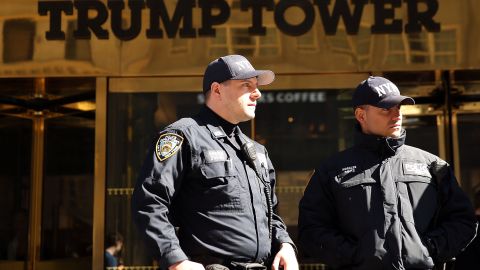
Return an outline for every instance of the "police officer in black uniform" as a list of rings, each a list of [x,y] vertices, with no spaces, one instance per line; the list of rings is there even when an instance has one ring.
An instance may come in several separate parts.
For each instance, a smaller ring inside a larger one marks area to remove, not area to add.
[[[402,104],[415,104],[412,98],[400,95],[398,88],[390,81],[381,77],[369,77],[356,88],[353,97],[353,104],[358,127],[354,146],[333,156],[322,164],[311,178],[299,205],[299,241],[302,248],[308,255],[313,256],[335,269],[440,269],[443,262],[449,261],[468,245],[475,235],[477,225],[472,207],[468,199],[459,186],[448,164],[435,155],[405,144],[406,133],[402,126],[402,114],[400,108]]]
[[[205,71],[203,85],[206,102],[199,114],[191,118],[182,118],[161,131],[146,160],[132,197],[132,209],[135,222],[139,227],[155,257],[159,260],[161,269],[178,270],[200,270],[211,264],[219,264],[234,269],[264,268],[271,265],[273,269],[298,270],[295,248],[284,223],[276,213],[277,199],[274,193],[275,173],[266,149],[243,134],[237,124],[254,118],[257,101],[261,96],[258,86],[270,84],[274,79],[274,72],[267,70],[255,70],[245,57],[238,55],[229,55],[217,59],[210,63]]]

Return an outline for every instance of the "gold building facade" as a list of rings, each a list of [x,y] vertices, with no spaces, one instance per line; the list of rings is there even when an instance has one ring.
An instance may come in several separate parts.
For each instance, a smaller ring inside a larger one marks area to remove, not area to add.
[[[294,239],[296,234],[297,205],[312,170],[326,157],[352,144],[354,122],[349,102],[354,87],[369,75],[383,75],[399,85],[402,92],[415,98],[418,105],[404,107],[407,143],[437,154],[451,163],[464,190],[471,196],[480,188],[480,164],[478,160],[480,128],[480,19],[477,15],[480,3],[474,0],[332,1],[265,1],[266,7],[247,6],[250,1],[231,0],[211,1],[220,4],[205,14],[209,1],[172,0],[126,1],[68,1],[0,0],[0,144],[3,151],[0,173],[1,206],[0,219],[0,269],[103,269],[104,239],[109,232],[120,232],[125,238],[122,256],[124,269],[155,269],[155,264],[136,232],[130,217],[130,196],[147,149],[158,130],[179,118],[196,113],[203,101],[201,87],[204,68],[212,60],[222,55],[236,53],[246,55],[256,68],[272,69],[276,74],[276,82],[263,89],[256,119],[241,128],[267,147],[277,171],[280,210]],[[302,269],[323,269],[316,261],[301,257]],[[119,18],[114,15],[119,2],[126,4]],[[124,32],[114,30],[115,20],[120,23]],[[168,19],[159,15],[159,10],[167,11]]]

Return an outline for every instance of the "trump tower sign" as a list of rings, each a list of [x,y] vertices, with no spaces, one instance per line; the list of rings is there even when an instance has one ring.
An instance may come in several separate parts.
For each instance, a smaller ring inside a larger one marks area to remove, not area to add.
[[[65,33],[62,29],[62,16],[76,16],[77,29],[73,32],[73,37],[77,39],[91,39],[92,35],[100,39],[109,39],[112,35],[117,39],[126,41],[134,39],[140,35],[145,35],[147,39],[213,37],[217,34],[214,26],[227,23],[231,15],[231,1],[221,0],[177,0],[171,9],[165,0],[110,0],[106,1],[90,0],[76,0],[72,1],[38,1],[38,15],[49,17],[49,28],[45,33],[46,40],[65,40]],[[371,34],[419,33],[424,29],[429,32],[440,32],[440,23],[434,19],[439,7],[438,0],[278,0],[239,0],[240,13],[249,18],[250,22],[248,33],[253,36],[261,36],[267,34],[263,21],[265,14],[273,15],[275,26],[283,33],[290,36],[299,36],[308,32],[316,20],[320,20],[326,35],[335,35],[341,19],[345,26],[346,33],[350,35],[357,35],[364,10],[367,5],[373,5],[373,21],[370,28]],[[285,17],[289,9],[298,9],[304,15],[293,23]],[[397,19],[394,13],[402,7],[406,9],[407,19]],[[194,25],[194,15],[197,11],[200,15],[200,22],[198,26]],[[147,22],[146,29],[142,34],[142,22]],[[148,14],[148,20],[141,20],[144,14]],[[318,10],[318,18],[315,11]]]

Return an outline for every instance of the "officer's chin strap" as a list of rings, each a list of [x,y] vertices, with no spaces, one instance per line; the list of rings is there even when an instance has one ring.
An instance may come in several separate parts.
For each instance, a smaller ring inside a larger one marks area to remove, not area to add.
[[[254,143],[250,141],[246,141],[239,133],[238,135],[242,143],[241,150],[247,160],[254,170],[256,174],[258,179],[260,179],[264,186],[264,191],[267,198],[266,198],[268,210],[269,237],[272,238],[272,232],[273,226],[272,222],[273,216],[273,206],[270,188],[270,186],[264,179],[262,174],[261,174],[256,162],[257,158],[255,147]]]

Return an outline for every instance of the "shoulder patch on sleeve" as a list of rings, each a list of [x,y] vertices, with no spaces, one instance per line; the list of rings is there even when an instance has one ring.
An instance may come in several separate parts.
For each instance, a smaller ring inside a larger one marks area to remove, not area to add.
[[[158,160],[162,162],[163,161],[174,155],[180,148],[183,142],[184,138],[181,136],[177,134],[171,133],[165,133],[160,136],[156,144],[155,149],[155,153]]]

